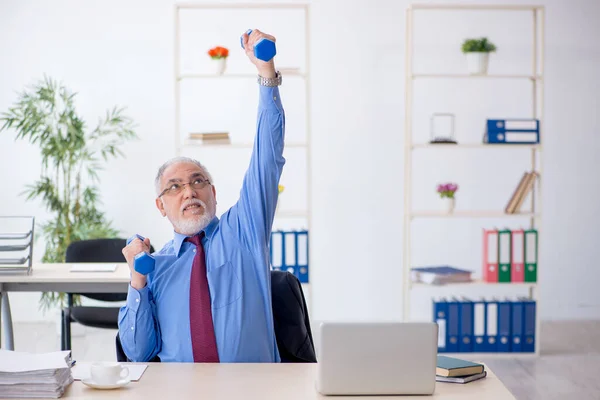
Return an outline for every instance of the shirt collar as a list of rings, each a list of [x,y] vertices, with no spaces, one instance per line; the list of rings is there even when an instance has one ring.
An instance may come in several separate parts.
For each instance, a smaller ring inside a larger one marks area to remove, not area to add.
[[[190,236],[174,232],[174,237],[173,244],[176,256],[179,256],[182,245],[186,238],[190,237]],[[199,233],[203,231],[205,232],[205,238],[211,238],[217,226],[219,221],[218,217],[215,216],[208,225],[202,230]]]

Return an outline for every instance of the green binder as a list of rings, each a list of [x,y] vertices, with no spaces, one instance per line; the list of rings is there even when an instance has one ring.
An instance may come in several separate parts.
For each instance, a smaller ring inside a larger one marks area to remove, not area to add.
[[[524,257],[525,267],[524,282],[537,282],[537,275],[538,253],[538,233],[536,229],[530,229],[524,231],[524,239],[525,243],[524,248]]]
[[[511,282],[511,249],[512,241],[511,234],[512,234],[510,229],[498,230],[498,269],[499,267],[498,276],[498,282]]]

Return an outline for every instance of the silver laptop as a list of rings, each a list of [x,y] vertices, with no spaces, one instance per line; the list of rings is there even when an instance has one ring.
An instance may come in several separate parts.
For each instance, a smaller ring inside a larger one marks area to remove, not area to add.
[[[324,322],[320,324],[316,388],[318,392],[325,395],[404,395],[431,394],[435,391],[437,355],[438,327],[436,323],[356,323]]]

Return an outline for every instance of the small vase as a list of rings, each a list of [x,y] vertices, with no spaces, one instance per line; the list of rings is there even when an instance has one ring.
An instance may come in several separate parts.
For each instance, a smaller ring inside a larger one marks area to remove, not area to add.
[[[454,211],[455,205],[455,198],[446,198],[448,197],[444,198],[445,206],[446,210],[448,213],[452,213]]]
[[[216,69],[215,71],[217,75],[221,75],[225,72],[226,66],[226,58],[219,58],[214,60]]]
[[[487,74],[488,67],[489,61],[489,52],[469,52],[466,53],[468,72],[472,75],[483,75]]]

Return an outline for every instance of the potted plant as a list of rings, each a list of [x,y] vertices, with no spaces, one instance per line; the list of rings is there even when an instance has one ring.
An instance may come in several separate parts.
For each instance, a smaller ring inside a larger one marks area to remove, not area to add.
[[[218,46],[211,48],[208,52],[208,54],[215,63],[216,67],[216,72],[218,75],[222,75],[226,68],[226,60],[229,54],[229,50],[227,48]]]
[[[466,54],[468,70],[470,74],[479,75],[488,73],[487,72],[489,61],[489,53],[496,51],[496,47],[493,43],[489,42],[487,38],[483,37],[484,38],[471,38],[464,41],[462,45],[462,52]]]
[[[50,78],[44,78],[18,95],[17,101],[0,118],[3,123],[0,132],[11,129],[16,131],[16,138],[26,140],[39,146],[41,153],[41,173],[38,181],[26,186],[24,193],[28,200],[39,199],[46,207],[50,214],[49,219],[41,225],[39,231],[46,241],[46,248],[41,261],[45,263],[64,263],[67,248],[71,242],[88,239],[116,237],[118,233],[99,208],[99,194],[96,185],[99,181],[98,171],[102,169],[101,162],[122,155],[121,149],[124,141],[136,137],[131,119],[123,114],[123,109],[116,107],[106,112],[94,130],[90,130],[75,110],[74,99],[76,94]],[[57,304],[64,308],[66,297],[64,293],[43,293],[40,304],[43,311]],[[76,296],[73,301],[80,305],[80,299]]]
[[[446,183],[444,184],[439,184],[437,188],[437,192],[445,203],[445,208],[448,213],[453,213],[455,206],[455,194],[458,189],[458,185],[454,183]]]

